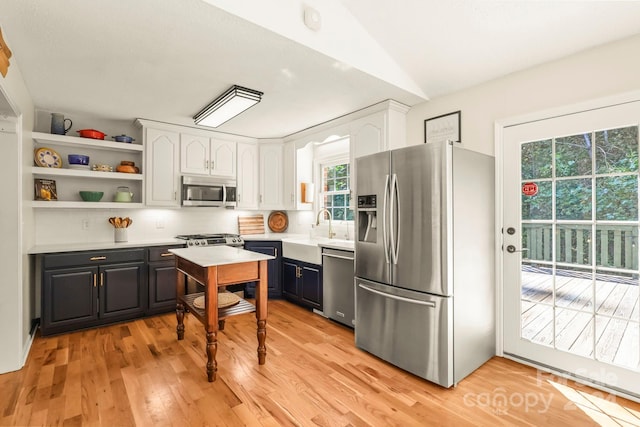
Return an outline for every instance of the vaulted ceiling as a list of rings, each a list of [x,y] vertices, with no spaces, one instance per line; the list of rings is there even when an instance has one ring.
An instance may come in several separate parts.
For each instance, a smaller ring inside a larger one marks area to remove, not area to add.
[[[67,114],[80,113],[116,119],[144,118],[193,126],[192,116],[231,85],[237,84],[265,92],[261,103],[219,127],[219,131],[262,138],[281,137],[390,98],[410,106],[523,69],[640,33],[640,2],[580,1],[405,0],[398,2],[362,0],[289,0],[277,2],[218,0],[3,0],[0,25],[13,53],[12,66],[18,66],[38,108]],[[315,31],[305,26],[303,16],[310,7],[320,19],[320,28]]]

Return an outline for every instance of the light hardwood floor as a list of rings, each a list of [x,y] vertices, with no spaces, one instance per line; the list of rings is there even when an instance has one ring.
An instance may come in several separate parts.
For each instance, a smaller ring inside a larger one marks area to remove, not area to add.
[[[616,397],[548,375],[506,359],[496,357],[451,389],[444,389],[400,370],[356,348],[353,343],[353,331],[284,301],[270,301],[267,331],[267,357],[265,365],[257,365],[255,316],[244,315],[227,319],[225,331],[219,332],[218,379],[213,383],[206,382],[203,328],[190,316],[185,316],[186,332],[184,341],[176,341],[174,313],[71,334],[35,339],[27,364],[21,371],[0,375],[0,425],[69,426],[212,426],[331,426],[526,425],[640,425],[640,404]]]

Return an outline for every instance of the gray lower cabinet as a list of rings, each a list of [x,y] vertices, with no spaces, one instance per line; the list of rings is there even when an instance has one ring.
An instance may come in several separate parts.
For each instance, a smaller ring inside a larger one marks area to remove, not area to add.
[[[43,255],[41,263],[42,279],[42,301],[41,328],[42,336],[102,325],[108,323],[140,317],[146,313],[148,305],[147,268],[145,248],[61,253]]]
[[[163,313],[175,310],[176,306],[176,279],[175,258],[173,254],[167,251],[170,249],[184,247],[183,245],[175,245],[177,246],[158,247],[148,248],[148,278],[149,298],[147,314],[156,314]]]
[[[246,241],[244,248],[247,250],[274,256],[275,259],[268,260],[268,299],[275,299],[282,297],[281,283],[282,255],[282,242],[278,241]],[[255,282],[246,283],[245,291],[248,298],[255,298]]]
[[[282,259],[282,292],[284,297],[288,300],[313,309],[323,310],[322,295],[323,297],[322,280],[322,266],[286,258]]]

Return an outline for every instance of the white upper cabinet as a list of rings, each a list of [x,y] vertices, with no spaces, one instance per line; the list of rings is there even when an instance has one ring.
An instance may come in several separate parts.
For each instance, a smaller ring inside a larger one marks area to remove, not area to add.
[[[406,114],[409,108],[402,104],[392,101],[388,101],[386,109],[355,120],[350,123],[350,153],[351,175],[351,207],[354,207],[355,200],[354,191],[357,187],[355,159],[371,154],[392,149],[403,147],[407,145],[406,136]]]
[[[234,142],[216,139],[212,138],[210,142],[210,174],[215,176],[226,177],[236,179],[236,156],[237,144]]]
[[[297,192],[296,161],[296,149],[295,142],[289,142],[284,145],[283,150],[283,199],[284,208],[288,210],[294,210],[297,208],[296,203]]]
[[[203,175],[209,175],[210,142],[208,137],[193,135],[184,133],[180,133],[180,154],[181,164],[180,169],[181,173]]]
[[[258,148],[257,144],[237,143],[237,205],[238,209],[258,209],[258,193],[259,185],[258,172],[259,168],[258,161]]]
[[[180,194],[179,153],[180,135],[176,132],[150,128],[144,128],[144,139],[146,158],[145,168],[146,198],[146,205],[155,206],[175,207],[180,206]]]
[[[350,123],[350,157],[353,165],[353,160],[360,157],[379,152],[403,147],[407,145],[406,136],[406,117],[409,107],[394,101],[388,101],[383,104],[386,108],[355,120]]]
[[[283,196],[283,144],[277,143],[275,144],[261,144],[259,147],[259,172],[260,180],[259,209],[284,209]]]
[[[375,153],[387,150],[388,148],[386,137],[386,133],[385,112],[383,111],[353,121],[350,126],[350,156],[353,164],[353,159]]]
[[[236,143],[234,142],[211,138],[204,136],[185,133],[180,133],[181,165],[180,170],[182,174],[204,175],[208,175],[236,179]]]

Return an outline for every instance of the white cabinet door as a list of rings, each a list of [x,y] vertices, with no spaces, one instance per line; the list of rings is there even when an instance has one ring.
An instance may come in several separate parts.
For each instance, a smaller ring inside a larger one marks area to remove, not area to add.
[[[296,165],[296,147],[294,142],[289,142],[284,145],[283,150],[283,198],[284,208],[288,210],[295,210],[297,207],[297,188]]]
[[[259,146],[260,166],[260,186],[259,209],[280,209],[284,208],[283,201],[283,148],[282,144],[264,144]]]
[[[258,207],[258,153],[258,146],[254,144],[237,143],[237,209],[257,209]]]
[[[351,131],[350,144],[350,156],[353,164],[353,159],[386,150],[387,148],[385,121],[385,112],[379,112],[369,116],[353,121],[350,127]]]
[[[353,208],[355,204],[355,191],[357,187],[356,174],[355,159],[364,156],[387,150],[385,112],[381,111],[354,121],[350,125],[350,138],[351,190],[350,206]]]
[[[236,179],[236,143],[234,142],[215,139],[212,138],[210,142],[210,162],[209,166],[210,170],[210,175]]]
[[[181,173],[188,174],[205,175],[209,175],[209,169],[210,147],[209,138],[206,137],[181,133],[180,136],[180,152],[181,156],[180,169]]]
[[[145,140],[146,164],[144,169],[146,186],[146,205],[153,206],[161,206],[174,207],[180,205],[179,189],[180,185],[179,163],[180,143],[180,138],[178,133],[161,130],[147,128],[144,130]]]

